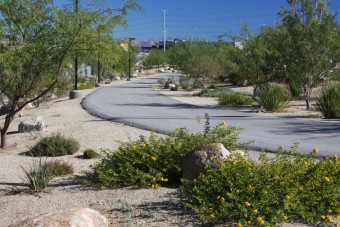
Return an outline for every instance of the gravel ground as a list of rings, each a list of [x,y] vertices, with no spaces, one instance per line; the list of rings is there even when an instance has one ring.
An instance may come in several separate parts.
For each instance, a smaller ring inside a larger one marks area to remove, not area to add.
[[[59,210],[77,207],[87,207],[97,210],[109,219],[111,226],[196,226],[200,225],[194,214],[177,206],[173,202],[177,197],[174,189],[167,188],[134,190],[127,188],[116,190],[100,190],[84,186],[82,179],[85,173],[96,161],[82,159],[81,155],[84,150],[90,148],[97,150],[103,149],[114,150],[118,147],[118,141],[136,140],[141,135],[148,136],[151,132],[116,123],[105,121],[90,115],[82,109],[80,103],[82,99],[69,100],[67,97],[43,103],[39,108],[24,111],[24,116],[20,118],[15,118],[9,130],[8,139],[8,147],[0,150],[0,227],[7,226],[21,221],[27,218]],[[56,133],[60,133],[67,136],[71,136],[80,142],[81,150],[74,155],[61,157],[74,166],[75,171],[73,175],[55,179],[48,190],[39,194],[32,194],[28,192],[21,178],[23,175],[22,168],[28,168],[35,159],[21,154],[25,152],[41,138]],[[41,114],[47,127],[42,132],[34,133],[17,133],[18,122]],[[256,158],[259,153],[250,151],[251,158]],[[82,91],[84,96],[88,94],[94,90]],[[4,116],[0,116],[0,126],[4,121]],[[202,100],[189,102],[202,104]],[[302,226],[294,223],[285,226]],[[205,104],[210,104],[207,99]]]

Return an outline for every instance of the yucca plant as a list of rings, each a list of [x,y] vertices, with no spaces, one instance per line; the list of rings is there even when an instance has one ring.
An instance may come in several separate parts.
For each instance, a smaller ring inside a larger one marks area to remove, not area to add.
[[[328,84],[322,88],[320,93],[317,98],[315,106],[318,111],[320,111],[325,118],[340,118],[340,83],[334,83]]]
[[[48,187],[49,182],[53,179],[54,176],[53,176],[52,172],[46,164],[46,162],[42,162],[42,161],[41,157],[38,162],[35,160],[28,170],[22,167],[23,173],[24,171],[24,176],[22,179],[28,186],[30,190],[35,191],[41,191]]]
[[[288,84],[291,96],[294,100],[298,100],[303,91],[302,86],[301,86],[296,82],[292,80],[288,82]]]
[[[290,95],[286,88],[283,86],[277,84],[273,84],[267,83],[269,84],[262,85],[258,91],[256,92],[255,97],[256,101],[268,112],[278,112],[284,109],[289,106]]]

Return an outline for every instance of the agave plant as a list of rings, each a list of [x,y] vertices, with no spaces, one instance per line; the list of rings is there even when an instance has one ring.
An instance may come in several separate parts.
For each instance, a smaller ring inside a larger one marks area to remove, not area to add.
[[[315,103],[316,110],[320,111],[325,118],[340,118],[340,83],[330,83],[323,87],[321,91],[316,100],[316,105]]]
[[[266,85],[262,85],[256,93],[255,96],[256,101],[260,104],[262,108],[269,112],[278,112],[284,109],[289,106],[290,95],[286,88],[283,86],[276,84],[264,84]]]

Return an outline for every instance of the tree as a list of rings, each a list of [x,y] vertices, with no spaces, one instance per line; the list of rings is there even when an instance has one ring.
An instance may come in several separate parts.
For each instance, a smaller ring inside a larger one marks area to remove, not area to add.
[[[335,43],[338,39],[337,34],[339,27],[335,19],[336,14],[330,12],[331,0],[288,0],[290,8],[288,9],[282,8],[279,15],[282,17],[284,31],[282,34],[284,37],[281,48],[287,75],[292,79],[300,84],[304,87],[306,99],[306,106],[308,110],[311,108],[311,99],[312,89],[319,85],[328,75],[331,65],[331,60],[335,56],[336,47]]]
[[[148,67],[149,66],[157,65],[158,71],[160,66],[160,65],[164,65],[169,62],[168,61],[167,53],[162,50],[158,49],[153,49],[147,57],[146,56],[145,63]]]
[[[29,103],[37,100],[55,87],[58,82],[63,76],[65,69],[75,50],[79,50],[80,43],[90,45],[93,43],[97,43],[86,36],[89,28],[95,29],[97,25],[106,22],[110,22],[111,28],[116,20],[110,9],[105,13],[88,9],[83,10],[79,9],[75,14],[73,9],[62,7],[55,7],[52,0],[3,0],[0,4],[0,40],[1,44],[0,53],[0,91],[8,97],[9,101],[9,112],[5,118],[4,126],[1,129],[1,148],[6,147],[6,139],[7,131],[16,113],[17,113]],[[134,8],[134,0],[128,0],[125,4],[121,11],[121,15],[125,15],[127,7]]]

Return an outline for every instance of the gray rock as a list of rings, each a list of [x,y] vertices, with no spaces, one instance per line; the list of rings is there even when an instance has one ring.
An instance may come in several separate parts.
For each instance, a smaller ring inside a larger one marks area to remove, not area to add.
[[[183,159],[182,162],[182,177],[188,179],[193,179],[198,177],[201,173],[205,173],[205,169],[206,165],[213,165],[214,162],[220,163],[224,161],[230,154],[230,152],[225,148],[223,144],[219,143],[211,143],[213,144],[208,144],[204,146],[201,150],[189,152]]]
[[[18,127],[18,131],[21,132],[39,131],[42,131],[44,127],[44,122],[42,116],[36,116],[36,117],[29,119],[26,120],[21,122],[20,123]]]
[[[31,219],[28,219],[24,221],[11,226],[13,227],[58,227],[89,227],[107,227],[108,223],[107,219],[98,212],[94,210],[87,208],[75,208],[73,209],[63,210],[35,217]]]

